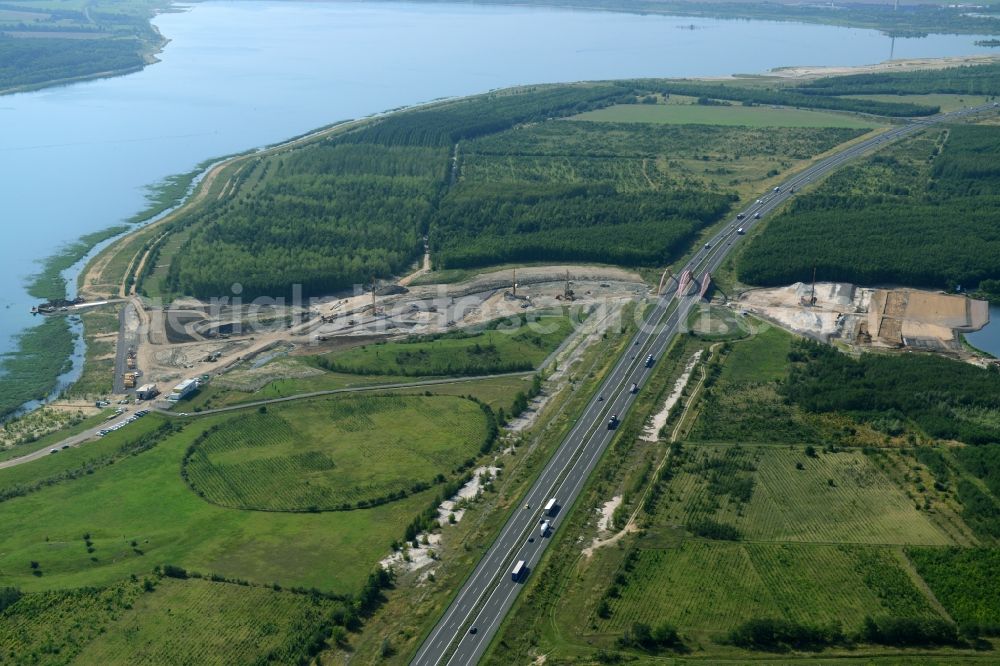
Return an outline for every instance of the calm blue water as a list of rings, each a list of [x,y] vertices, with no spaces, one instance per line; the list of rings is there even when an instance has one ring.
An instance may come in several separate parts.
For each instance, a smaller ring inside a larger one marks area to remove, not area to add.
[[[243,1],[199,3],[184,13],[162,15],[155,23],[170,41],[157,65],[127,76],[0,98],[0,221],[7,236],[0,247],[0,354],[11,349],[11,337],[33,323],[28,312],[34,300],[22,289],[26,279],[58,245],[125,219],[144,207],[144,188],[173,173],[184,172],[208,158],[271,143],[321,125],[444,96],[464,95],[515,84],[651,76],[712,76],[756,72],[787,65],[851,65],[881,62],[890,56],[891,40],[874,31],[756,21],[726,21],[565,10],[432,4]],[[943,36],[895,41],[895,58],[957,55],[988,51],[973,45],[978,36]],[[697,30],[678,29],[693,23]]]
[[[989,353],[996,357],[1000,358],[1000,304],[991,304],[990,309],[990,323],[980,331],[964,335],[969,343],[979,349]]]

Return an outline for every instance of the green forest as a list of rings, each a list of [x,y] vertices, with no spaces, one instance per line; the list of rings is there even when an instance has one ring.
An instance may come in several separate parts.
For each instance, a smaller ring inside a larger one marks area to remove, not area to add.
[[[884,72],[826,77],[798,86],[797,90],[803,94],[828,96],[845,95],[880,94],[908,95],[938,93],[992,96],[1000,94],[1000,63],[972,66],[962,66],[933,70],[922,70],[906,72]]]
[[[735,164],[777,156],[804,159],[858,135],[858,130],[781,128],[776,130],[712,126],[679,126],[582,122],[551,122],[515,129],[462,144],[457,183],[442,200],[432,226],[431,249],[436,268],[476,267],[508,261],[596,261],[636,266],[662,266],[683,252],[701,229],[722,218],[737,198],[728,179],[722,183],[708,176]]]
[[[300,284],[306,297],[369,282],[373,275],[389,275],[403,270],[419,255],[434,200],[446,171],[447,149],[326,143],[306,151],[296,151],[269,165],[274,168],[261,186],[205,213],[183,247],[172,262],[167,280],[170,290],[204,296],[228,294],[233,284],[241,284],[243,297],[289,296],[292,284]]]
[[[150,1],[100,0],[79,5],[69,4],[58,8],[52,3],[39,0],[9,0],[0,4],[0,90],[38,86],[69,79],[113,72],[119,73],[142,68],[146,63],[145,54],[153,52],[163,43],[163,39],[149,23],[153,9],[160,4],[157,0]]]
[[[239,283],[244,297],[287,296],[296,283],[306,298],[406,272],[422,254],[426,235],[435,269],[473,268],[509,262],[592,261],[632,266],[661,266],[679,257],[701,230],[726,216],[734,202],[792,165],[858,136],[862,130],[839,128],[772,128],[573,122],[577,114],[611,105],[648,102],[652,93],[672,92],[760,104],[778,103],[896,115],[934,113],[936,108],[837,97],[782,88],[658,80],[525,87],[393,113],[308,146],[259,159],[235,178],[234,194],[181,220],[173,229],[186,235],[157,291],[206,297],[228,294]],[[782,284],[804,278],[816,266],[821,279],[874,283],[891,281],[924,286],[974,285],[1000,276],[1000,231],[994,223],[1000,144],[992,128],[957,126],[925,134],[835,175],[814,193],[801,196],[750,245],[739,264],[740,279],[753,284]],[[990,72],[967,76],[988,81]]]
[[[301,284],[304,297],[328,293],[406,270],[423,252],[423,238],[434,224],[438,202],[448,186],[450,158],[454,141],[549,117],[573,114],[620,100],[632,90],[616,85],[543,87],[478,97],[393,115],[361,129],[330,138],[319,143],[257,162],[250,172],[240,174],[240,183],[251,183],[229,199],[180,222],[177,226],[193,228],[186,242],[171,263],[166,285],[169,290],[203,297],[230,293],[233,284],[241,284],[244,298],[288,295],[293,284]]]
[[[971,289],[985,280],[1000,278],[1000,227],[996,213],[1000,199],[1000,127],[965,125],[929,130],[886,152],[839,171],[813,192],[798,196],[787,210],[768,223],[765,232],[751,242],[738,260],[739,279],[751,285],[781,285],[810,277],[815,266],[817,279],[865,284],[896,283],[936,288],[962,286]]]
[[[896,421],[904,425],[911,424],[930,437],[941,439],[956,439],[969,444],[1000,443],[1000,374],[994,366],[987,370],[941,357],[919,355],[905,356],[865,354],[855,359],[829,346],[805,340],[795,340],[790,357],[794,365],[781,390],[788,400],[810,412],[819,413],[846,412],[867,421],[882,424]],[[987,453],[971,454],[968,463],[978,469],[993,469],[1000,491],[1000,465],[992,449],[991,460],[981,459]]]
[[[796,160],[806,159],[859,135],[863,130],[839,128],[771,128],[647,125],[565,121],[569,117],[606,105],[637,102],[649,90],[629,84],[536,86],[401,112],[306,147],[259,160],[239,174],[237,194],[179,221],[174,230],[188,229],[184,244],[171,260],[163,291],[206,297],[228,294],[235,283],[241,285],[243,298],[289,295],[292,284],[301,284],[304,297],[325,294],[406,271],[422,253],[426,234],[435,268],[466,268],[525,261],[590,261],[636,266],[660,266],[681,255],[701,230],[722,218],[739,197],[734,188],[774,175]]]

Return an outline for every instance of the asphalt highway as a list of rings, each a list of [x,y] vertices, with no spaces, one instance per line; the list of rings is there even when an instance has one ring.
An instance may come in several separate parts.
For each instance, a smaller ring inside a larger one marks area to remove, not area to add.
[[[611,415],[624,416],[636,398],[630,387],[635,383],[641,391],[652,369],[645,366],[650,354],[656,362],[685,323],[691,308],[698,301],[699,283],[704,273],[714,273],[739,241],[739,229],[747,230],[800,189],[852,160],[893,141],[919,131],[927,126],[995,108],[988,105],[937,115],[894,128],[819,161],[788,179],[779,187],[757,200],[719,230],[681,269],[691,271],[693,280],[678,294],[676,280],[660,295],[643,325],[528,492],[414,656],[412,666],[468,665],[477,663],[489,645],[525,581],[530,578],[554,532],[561,526],[561,518],[572,506],[615,433],[607,426]],[[559,506],[552,517],[543,516],[543,506],[553,497]],[[517,561],[523,561],[528,569],[517,581],[510,574]],[[540,535],[540,523],[548,517],[552,524],[548,536]]]

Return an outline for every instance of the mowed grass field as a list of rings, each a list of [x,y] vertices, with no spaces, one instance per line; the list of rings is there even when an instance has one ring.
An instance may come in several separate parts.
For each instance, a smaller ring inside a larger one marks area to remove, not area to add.
[[[638,621],[654,626],[666,620],[684,631],[718,638],[748,619],[758,617],[780,617],[795,621],[826,625],[838,621],[851,630],[859,629],[864,615],[899,614],[911,617],[937,615],[925,597],[918,591],[902,568],[897,554],[890,548],[854,548],[835,545],[747,544],[712,541],[685,541],[675,548],[640,550],[633,570],[626,573],[619,598],[610,601],[611,617],[597,622],[598,631],[619,634]]]
[[[289,586],[313,587],[336,593],[354,593],[408,525],[435,498],[436,486],[374,508],[318,513],[285,513],[241,510],[217,506],[196,495],[181,476],[181,464],[187,450],[201,434],[234,419],[259,415],[254,411],[214,415],[191,421],[144,453],[119,457],[113,464],[99,464],[129,440],[149,434],[164,421],[154,414],[101,440],[45,458],[34,463],[0,471],[0,489],[52,481],[50,485],[0,503],[0,521],[4,526],[3,547],[0,551],[0,586],[17,586],[25,592],[113,584],[133,574],[147,575],[155,566],[168,563],[203,572]],[[392,424],[401,447],[420,435],[410,422],[417,397],[402,400],[410,407],[378,417]],[[295,417],[311,423],[310,428],[333,427],[330,402],[316,400],[313,413],[305,406]],[[407,456],[405,448],[394,459],[386,454],[380,459],[396,473],[413,471],[396,463]],[[373,457],[344,462],[345,467],[378,468]],[[460,405],[472,405],[477,424],[483,415],[474,403],[456,398],[424,398],[418,400],[457,400]],[[461,393],[476,395],[476,382],[461,383]],[[63,472],[81,470],[76,478],[64,479]],[[450,476],[454,464],[439,471]],[[90,551],[83,535],[90,536]]]
[[[234,508],[286,511],[345,509],[373,503],[431,485],[439,474],[449,478],[464,461],[474,459],[488,435],[486,416],[478,403],[454,396],[349,395],[271,406],[265,414],[240,415],[221,423],[219,429],[197,444],[186,468],[192,488],[213,503]]]
[[[693,124],[760,127],[803,127],[807,128],[828,127],[860,129],[877,127],[880,123],[848,114],[763,106],[747,107],[739,105],[725,106],[713,106],[688,103],[684,104],[644,104],[616,105],[574,116],[572,120],[626,123],[680,124]]]
[[[0,663],[151,664],[178,664],[295,663],[303,657],[312,633],[338,604],[321,598],[229,583],[162,578],[151,591],[144,591],[139,582],[125,582],[100,591],[86,590],[44,593],[26,596],[0,616]]]

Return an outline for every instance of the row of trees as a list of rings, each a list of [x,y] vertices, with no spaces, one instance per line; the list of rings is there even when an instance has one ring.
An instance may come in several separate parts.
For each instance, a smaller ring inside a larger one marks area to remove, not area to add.
[[[816,95],[843,95],[876,94],[910,95],[935,93],[991,96],[1000,94],[1000,63],[971,66],[961,66],[935,70],[921,70],[906,72],[888,72],[848,75],[823,78],[798,86],[797,90],[802,93]]]
[[[815,625],[778,618],[760,618],[748,620],[730,632],[728,640],[731,644],[750,649],[781,652],[793,649],[800,650],[816,650],[835,645],[848,645],[857,642],[901,647],[955,645],[960,642],[956,626],[940,618],[876,617],[867,616],[864,620],[861,630],[852,636],[845,633],[839,624]]]
[[[778,88],[735,86],[723,84],[682,81],[666,83],[662,91],[666,94],[676,94],[694,97],[740,101],[746,104],[777,105],[816,109],[839,110],[893,117],[929,116],[939,112],[941,107],[903,102],[888,102],[876,100],[806,94],[794,88]]]

